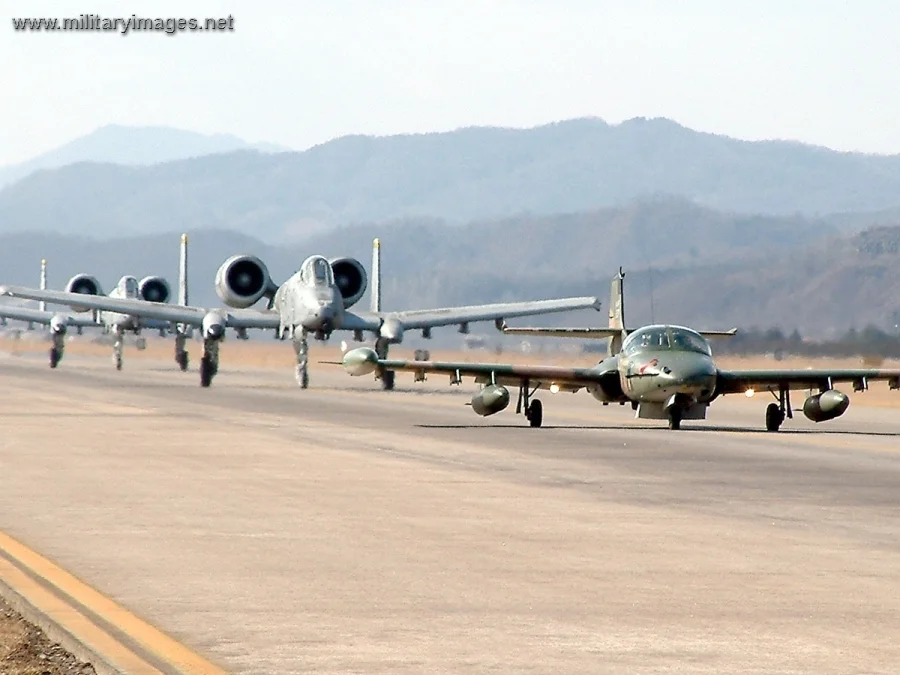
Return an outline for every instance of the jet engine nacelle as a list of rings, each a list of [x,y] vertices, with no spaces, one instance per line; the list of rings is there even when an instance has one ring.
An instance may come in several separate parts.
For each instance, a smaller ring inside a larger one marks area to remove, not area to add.
[[[99,282],[95,277],[85,274],[79,274],[72,277],[66,285],[65,291],[69,293],[78,293],[88,295],[103,295],[103,291]],[[86,312],[91,310],[89,308],[72,306],[71,309],[76,312]]]
[[[361,299],[367,288],[367,274],[362,264],[356,259],[346,257],[330,260],[335,283],[341,293],[344,307],[349,308]]]
[[[138,293],[140,298],[145,301],[163,303],[168,302],[171,296],[171,290],[169,284],[164,278],[156,276],[149,276],[142,279],[138,285]]]
[[[510,395],[509,391],[506,387],[499,385],[487,385],[473,396],[471,403],[473,409],[478,415],[486,417],[504,410],[509,405],[510,399]]]
[[[613,365],[600,375],[597,382],[588,386],[588,390],[595,399],[601,402],[606,403],[620,401],[625,398],[618,371]]]
[[[831,389],[816,395],[811,396],[806,399],[803,406],[803,412],[806,417],[812,421],[817,422],[827,421],[841,416],[849,407],[850,401],[848,396],[839,391]]]
[[[272,281],[267,267],[258,257],[250,255],[237,255],[229,258],[221,265],[216,274],[215,281],[215,286],[217,294],[222,301],[233,308],[248,308],[264,297],[272,297],[277,290],[277,286]]]

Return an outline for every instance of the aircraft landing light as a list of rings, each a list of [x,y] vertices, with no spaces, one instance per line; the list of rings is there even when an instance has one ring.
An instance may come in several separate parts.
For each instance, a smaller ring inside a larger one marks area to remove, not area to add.
[[[750,398],[754,396],[755,392],[753,389],[747,389],[745,392],[745,396],[748,398]]]

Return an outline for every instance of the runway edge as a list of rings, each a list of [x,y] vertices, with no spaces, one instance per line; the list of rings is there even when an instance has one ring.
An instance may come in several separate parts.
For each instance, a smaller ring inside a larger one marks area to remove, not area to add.
[[[91,664],[99,675],[226,675],[226,671],[198,655],[79,580],[69,573],[0,530],[0,592],[11,607],[78,658]]]

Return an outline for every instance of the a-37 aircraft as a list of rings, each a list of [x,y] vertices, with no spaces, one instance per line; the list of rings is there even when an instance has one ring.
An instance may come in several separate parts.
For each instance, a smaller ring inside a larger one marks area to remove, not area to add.
[[[201,386],[208,387],[218,368],[219,344],[229,327],[237,329],[240,334],[250,328],[274,329],[278,338],[291,337],[297,357],[296,377],[302,389],[308,387],[308,335],[326,341],[334,330],[352,330],[355,341],[363,341],[365,333],[374,333],[376,353],[387,357],[389,345],[401,343],[405,331],[420,330],[427,339],[436,326],[459,325],[461,332],[467,332],[470,322],[493,320],[499,325],[506,318],[537,315],[599,307],[598,298],[591,297],[391,312],[381,312],[380,267],[380,244],[377,238],[373,243],[373,280],[371,312],[351,312],[350,308],[362,298],[369,284],[365,268],[357,259],[346,257],[329,260],[319,255],[308,256],[296,273],[279,286],[273,282],[264,263],[253,255],[236,255],[225,261],[216,273],[215,286],[220,299],[232,309],[208,309],[197,307],[144,302],[134,299],[76,296],[70,293],[38,290],[12,286],[0,287],[0,295],[86,307],[195,326],[201,329],[204,350],[200,368]],[[393,371],[379,371],[384,388],[393,389]],[[263,298],[269,300],[267,309],[248,309]]]
[[[170,328],[170,321],[141,318],[136,315],[111,311],[98,311],[89,316],[77,316],[90,311],[90,307],[79,305],[71,305],[72,312],[57,312],[45,310],[46,300],[38,298],[41,302],[38,309],[4,305],[0,306],[0,319],[14,319],[48,326],[52,342],[49,354],[50,368],[56,368],[64,355],[66,337],[69,329],[100,328],[116,337],[113,346],[113,361],[117,370],[121,370],[123,365],[124,337],[127,332],[140,336],[142,329],[158,329],[163,336]],[[167,303],[171,295],[170,285],[162,276],[148,276],[138,281],[136,277],[127,275],[120,278],[106,298],[139,302]],[[77,274],[67,282],[64,293],[75,296],[102,296],[103,291],[99,282],[93,275]],[[182,234],[181,243],[179,294],[179,302],[187,303],[187,236]],[[175,348],[175,359],[183,372],[188,369],[188,355],[185,348],[186,334],[180,327],[176,333]],[[41,293],[56,293],[47,289],[46,260],[41,260]]]
[[[708,405],[720,396],[739,393],[751,396],[758,391],[770,391],[776,399],[766,407],[765,420],[766,430],[777,431],[786,417],[792,417],[790,391],[801,389],[819,389],[807,397],[802,408],[806,417],[816,422],[831,420],[843,414],[849,406],[849,397],[833,387],[836,382],[851,382],[855,392],[865,390],[871,380],[887,380],[891,389],[900,389],[900,370],[870,369],[798,370],[725,370],[717,367],[707,337],[728,337],[737,331],[698,331],[675,325],[651,325],[635,330],[624,328],[623,272],[621,268],[612,285],[609,328],[503,328],[504,333],[553,336],[610,338],[607,357],[594,366],[579,368],[538,365],[511,365],[483,363],[412,361],[382,359],[371,349],[359,348],[346,352],[341,363],[351,375],[363,375],[382,369],[413,371],[419,381],[429,372],[449,373],[451,384],[460,384],[462,376],[472,376],[484,386],[472,397],[471,408],[479,415],[488,416],[504,410],[510,403],[509,385],[519,388],[516,412],[523,412],[532,427],[541,427],[543,418],[542,403],[533,396],[540,389],[574,392],[584,388],[606,406],[610,403],[631,404],[639,418],[668,420],[669,429],[679,429],[683,420],[705,419]]]

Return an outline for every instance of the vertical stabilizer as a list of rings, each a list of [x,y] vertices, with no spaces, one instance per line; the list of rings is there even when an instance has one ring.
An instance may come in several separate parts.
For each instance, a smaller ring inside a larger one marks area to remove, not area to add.
[[[609,308],[609,328],[619,329],[621,331],[619,335],[610,338],[608,345],[608,351],[609,355],[617,354],[621,349],[623,340],[627,334],[627,330],[625,326],[624,289],[624,269],[620,267],[618,273],[613,279],[611,285]]]
[[[181,234],[179,270],[178,304],[183,305],[188,305],[189,300],[188,293],[188,281],[187,277],[188,269],[188,239],[187,234]]]
[[[46,259],[42,259],[41,262],[40,287],[40,290],[47,290],[47,263]],[[46,302],[42,300],[39,303],[39,311],[46,311]]]
[[[373,239],[372,278],[371,312],[382,312],[381,295],[381,259],[380,240],[377,238]]]

